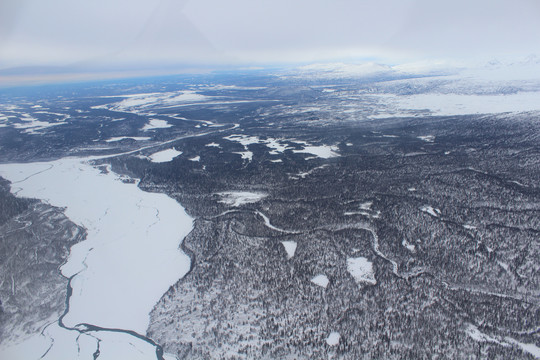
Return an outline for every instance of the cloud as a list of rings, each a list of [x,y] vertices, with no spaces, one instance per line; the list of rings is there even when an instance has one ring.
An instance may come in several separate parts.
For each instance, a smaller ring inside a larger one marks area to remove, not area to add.
[[[367,58],[403,58],[483,56],[496,56],[507,53],[540,53],[540,3],[535,0],[478,0],[474,1],[390,0],[258,0],[101,0],[85,1],[63,0],[2,0],[0,4],[0,68],[30,65],[61,65],[78,64],[105,68],[109,66],[137,66],[238,64],[247,65],[275,63],[325,61]]]

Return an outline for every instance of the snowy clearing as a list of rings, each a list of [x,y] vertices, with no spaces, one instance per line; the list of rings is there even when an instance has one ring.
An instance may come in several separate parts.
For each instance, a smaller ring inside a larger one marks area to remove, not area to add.
[[[149,313],[168,288],[189,271],[191,259],[179,249],[179,245],[192,228],[193,221],[178,203],[164,194],[144,192],[137,187],[137,183],[127,183],[109,167],[108,172],[104,173],[83,159],[66,158],[50,162],[0,165],[0,175],[12,182],[11,191],[19,197],[37,198],[54,206],[65,208],[65,214],[69,219],[87,230],[87,239],[73,246],[67,261],[60,269],[63,276],[71,279],[72,294],[69,300],[69,311],[63,319],[64,324],[69,327],[84,323],[106,328],[131,330],[144,335],[149,324]],[[97,338],[103,338],[101,346],[103,358],[124,358],[114,349],[120,341],[123,345],[118,350],[132,358],[140,358],[135,353],[155,354],[155,348],[147,343],[124,333],[99,331],[91,334]],[[76,338],[80,333],[50,326],[53,345],[47,359],[78,359]],[[116,344],[109,347],[105,338]],[[150,347],[151,351],[143,350]]]
[[[109,139],[105,140],[105,142],[114,142],[121,141],[127,139],[131,139],[137,141],[144,141],[152,139],[149,137],[144,137],[126,136],[122,136],[120,137],[113,137]]]
[[[422,207],[421,206],[420,210],[427,213],[432,216],[435,217],[440,217],[438,216],[442,213],[441,212],[439,209],[431,207],[431,206],[426,205]]]
[[[236,207],[246,204],[250,203],[254,203],[259,201],[267,196],[267,194],[258,192],[236,191],[231,191],[227,192],[223,192],[217,193],[221,198],[219,202]]]
[[[145,131],[156,129],[170,128],[174,125],[169,124],[166,120],[155,119],[152,119],[148,122],[150,123],[145,124],[142,130]]]
[[[149,156],[149,158],[151,162],[158,163],[170,162],[171,161],[178,156],[182,154],[182,152],[172,148],[173,149],[168,149],[154,153]]]
[[[417,138],[422,140],[426,142],[433,143],[435,139],[435,136],[433,135],[426,135],[424,136],[417,136]]]
[[[340,334],[337,332],[331,332],[328,337],[327,336],[326,343],[330,346],[335,346],[339,344],[340,338]]]
[[[335,146],[322,145],[320,146],[305,146],[303,149],[299,150],[293,150],[294,153],[306,153],[310,154],[315,155],[321,158],[326,159],[341,156],[336,152],[338,148]]]
[[[324,288],[328,288],[327,287],[329,283],[329,280],[327,276],[323,274],[320,274],[311,279],[311,282],[315,284]]]
[[[248,162],[251,162],[253,158],[253,152],[249,151],[246,151],[242,152],[233,152],[233,154],[237,154],[240,155],[243,160],[248,160]]]
[[[517,346],[523,351],[530,354],[537,359],[540,359],[540,348],[533,343],[523,343],[516,340],[507,336],[503,339],[493,337],[481,332],[476,326],[470,324],[465,331],[472,339],[478,342],[489,342],[498,344],[505,347]]]
[[[363,283],[371,285],[375,285],[377,283],[375,277],[372,264],[367,258],[363,257],[359,257],[355,258],[347,258],[347,269],[348,271],[358,283]]]
[[[287,258],[290,259],[295,256],[294,255],[297,247],[297,243],[293,241],[284,241],[280,242],[282,243],[287,253]]]

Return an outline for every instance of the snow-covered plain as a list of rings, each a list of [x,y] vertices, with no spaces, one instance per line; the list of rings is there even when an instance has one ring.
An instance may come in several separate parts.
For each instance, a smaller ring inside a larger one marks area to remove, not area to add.
[[[191,259],[179,249],[179,245],[192,228],[192,220],[178,203],[164,194],[148,193],[139,189],[136,183],[123,182],[120,176],[110,170],[104,173],[84,159],[65,158],[49,162],[0,165],[0,175],[12,182],[12,192],[21,197],[37,198],[54,206],[65,208],[65,214],[75,223],[84,227],[87,232],[86,240],[73,246],[67,261],[61,268],[62,275],[71,279],[72,294],[69,301],[69,311],[63,319],[65,326],[71,328],[84,323],[111,329],[123,329],[145,334],[149,324],[149,313],[155,304],[168,288],[189,271]],[[50,328],[53,346],[45,359],[78,359],[76,342],[70,343],[80,333],[60,328]],[[124,343],[120,348],[141,350],[148,342],[122,333],[100,332],[95,337],[107,337],[116,343]],[[105,355],[107,345],[102,340],[100,358],[139,358],[128,355],[118,357]],[[140,358],[155,358],[155,346],[150,346],[152,352]],[[42,340],[30,339],[34,343]]]

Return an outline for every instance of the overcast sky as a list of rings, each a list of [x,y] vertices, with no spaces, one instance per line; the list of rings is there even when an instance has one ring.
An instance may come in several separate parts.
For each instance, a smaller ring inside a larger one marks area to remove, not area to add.
[[[426,58],[500,57],[507,55],[524,56],[530,54],[540,55],[540,0],[271,0],[0,0],[0,68],[41,65],[118,66],[130,67],[175,65],[237,65],[241,66],[338,61],[361,61],[369,59],[391,62],[419,60]]]

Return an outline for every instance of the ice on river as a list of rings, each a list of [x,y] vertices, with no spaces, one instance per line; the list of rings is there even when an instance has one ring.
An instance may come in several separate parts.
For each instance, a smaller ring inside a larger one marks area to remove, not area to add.
[[[128,329],[144,335],[149,323],[149,314],[153,307],[170,286],[187,273],[190,267],[190,258],[178,248],[182,241],[192,228],[192,218],[188,216],[181,205],[164,194],[143,192],[135,183],[122,182],[120,176],[111,171],[105,173],[81,159],[62,159],[52,162],[0,165],[0,175],[12,182],[12,191],[20,197],[37,198],[59,207],[65,207],[65,213],[73,222],[87,229],[87,239],[73,246],[67,262],[61,268],[62,275],[71,279],[73,293],[69,302],[69,311],[64,319],[64,324],[71,328],[82,322],[105,328]]]

